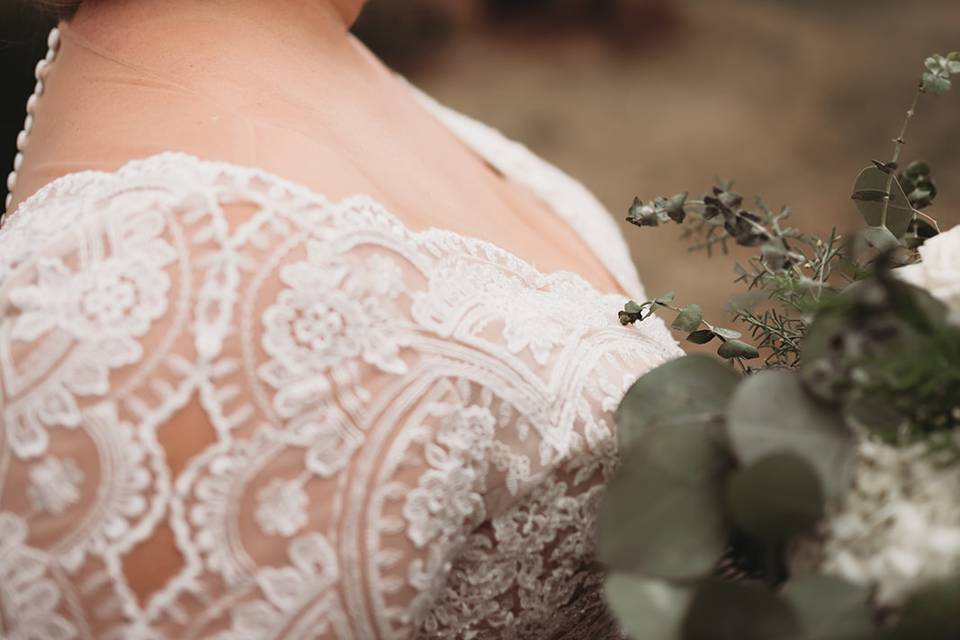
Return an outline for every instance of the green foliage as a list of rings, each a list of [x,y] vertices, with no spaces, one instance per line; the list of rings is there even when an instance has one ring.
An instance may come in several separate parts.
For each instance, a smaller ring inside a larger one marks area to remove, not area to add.
[[[728,367],[706,356],[690,356],[672,361],[641,378],[630,388],[618,410],[619,437],[625,454],[622,469],[608,489],[599,517],[598,555],[613,569],[639,571],[650,577],[689,578],[709,573],[726,544],[726,527],[720,503],[721,480],[731,465],[731,459],[723,444],[718,427],[739,377]]]
[[[834,407],[820,403],[804,388],[801,378],[794,372],[778,369],[769,369],[749,377],[739,385],[728,408],[728,432],[732,449],[740,463],[750,464],[774,453],[783,452],[793,453],[815,468],[826,494],[833,500],[840,499],[848,489],[852,474],[853,434],[847,427],[840,412]]]
[[[689,580],[709,575],[726,545],[726,529],[721,502],[722,479],[732,464],[723,446],[716,421],[691,421],[687,423],[656,426],[642,433],[624,453],[622,470],[609,485],[598,519],[601,535],[598,540],[598,557],[611,569],[640,573],[646,577],[676,580]]]
[[[952,86],[951,75],[960,74],[960,52],[953,52],[945,56],[935,54],[926,59],[925,64],[926,69],[923,75],[921,85],[923,91],[939,95],[949,92]]]
[[[618,408],[617,416],[618,430],[621,448],[628,449],[639,438],[652,429],[695,421],[712,423],[724,416],[731,396],[740,379],[732,369],[713,359],[699,354],[673,360],[659,367],[637,380],[628,391]]]
[[[834,577],[790,574],[786,552],[795,542],[813,540],[825,515],[841,505],[852,483],[857,439],[867,433],[896,445],[924,441],[938,461],[960,464],[960,330],[949,322],[947,310],[928,293],[901,282],[892,270],[920,259],[916,249],[939,232],[936,222],[920,210],[932,205],[939,191],[927,163],[898,164],[907,129],[922,95],[945,93],[960,70],[960,53],[928,58],[922,80],[888,162],[875,161],[856,178],[852,198],[864,221],[864,231],[845,243],[835,232],[825,239],[789,227],[789,209],[772,210],[759,199],[751,210],[730,183],[720,183],[697,201],[685,194],[634,202],[627,220],[641,227],[683,223],[692,250],[725,250],[730,243],[757,249],[757,256],[736,267],[737,281],[747,289],[729,305],[735,321],[747,327],[749,335],[709,323],[698,304],[675,305],[673,292],[646,302],[630,301],[619,314],[624,325],[642,322],[658,313],[673,312],[671,327],[696,345],[718,341],[718,356],[737,364],[747,377],[716,360],[700,355],[683,357],[642,376],[626,394],[616,416],[625,459],[601,505],[597,540],[600,557],[614,570],[606,586],[607,599],[629,632],[639,640],[883,640],[959,638],[960,578],[919,592],[896,614],[875,612],[869,592]],[[746,365],[762,357],[759,369]]]
[[[763,366],[798,367],[800,346],[815,309],[826,299],[838,294],[846,283],[860,279],[870,271],[870,260],[846,254],[835,231],[826,239],[799,231],[786,225],[791,211],[786,207],[774,212],[759,197],[753,210],[746,207],[744,197],[733,190],[733,182],[721,182],[698,200],[690,200],[687,193],[657,198],[646,204],[637,197],[626,220],[639,226],[658,226],[672,221],[688,225],[684,237],[691,241],[691,250],[706,250],[710,256],[718,245],[726,253],[729,244],[760,248],[759,255],[736,267],[739,283],[761,296],[751,306],[735,305],[734,319],[747,325],[757,354],[739,344],[720,347],[721,357],[735,359],[745,371],[749,369],[744,362],[764,355]],[[920,211],[933,203],[938,192],[929,164],[915,161],[899,172],[899,159],[907,131],[922,93],[943,93],[950,88],[950,77],[960,71],[960,51],[945,56],[935,55],[926,60],[924,75],[895,144],[893,159],[887,162],[875,161],[856,178],[852,197],[866,224],[857,240],[876,254],[900,251],[899,262],[904,264],[918,260],[915,251],[924,241],[940,232],[935,220]],[[641,305],[643,313],[620,313],[624,325],[644,321],[661,308],[681,314],[686,310],[652,302]],[[703,345],[720,335],[687,329],[686,319],[674,322],[674,329],[687,332],[687,341]]]
[[[929,586],[920,590],[911,597],[904,607],[898,624],[884,636],[882,640],[955,640],[960,637],[960,618],[957,614],[957,604],[960,600],[960,579],[953,579]]]
[[[812,533],[825,514],[825,500],[817,473],[806,460],[792,453],[777,453],[760,459],[735,473],[729,480],[726,489],[727,508],[737,529],[750,537],[770,543],[776,543],[800,534]]]
[[[740,340],[742,333],[729,329],[712,325],[704,319],[701,307],[697,303],[678,308],[671,303],[675,294],[670,293],[653,300],[641,303],[630,300],[619,314],[621,324],[626,325],[644,321],[655,314],[658,308],[669,310],[677,314],[671,325],[673,329],[687,333],[687,340],[695,344],[706,344],[716,339],[721,342],[717,352],[722,358],[736,361],[742,368],[747,369],[742,361],[758,358],[760,354],[756,348]]]
[[[795,578],[783,590],[783,595],[792,605],[800,620],[805,640],[868,640],[875,637],[872,611],[869,606],[869,591],[833,577],[818,575],[807,575]]]
[[[803,640],[800,624],[796,613],[787,601],[775,594],[755,584],[709,581],[700,586],[694,597],[684,628],[683,637],[687,640]]]
[[[610,608],[626,631],[635,637],[647,640],[673,640],[679,636],[681,627],[692,598],[692,590],[688,587],[667,584],[662,581],[648,579],[629,574],[615,573],[610,576],[605,585],[605,596]]]
[[[852,197],[866,222],[869,230],[886,231],[893,245],[897,247],[899,239],[905,235],[913,218],[913,208],[902,187],[889,171],[884,171],[874,166],[863,169],[856,180]],[[876,247],[884,251],[887,246]]]

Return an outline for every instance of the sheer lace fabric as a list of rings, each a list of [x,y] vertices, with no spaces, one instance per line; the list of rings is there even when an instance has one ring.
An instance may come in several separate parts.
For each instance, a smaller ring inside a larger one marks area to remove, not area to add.
[[[115,173],[76,173],[54,182],[21,206],[0,232],[0,636],[7,638],[618,638],[598,596],[602,575],[592,558],[591,527],[604,483],[618,460],[612,411],[635,377],[680,352],[659,320],[624,329],[616,321],[624,297],[599,293],[573,272],[544,274],[492,244],[439,230],[412,232],[376,202],[360,195],[337,203],[263,172],[166,153],[129,164]],[[478,124],[453,123],[507,174],[536,190],[598,251],[628,293],[642,295],[622,239],[608,215],[579,185]]]

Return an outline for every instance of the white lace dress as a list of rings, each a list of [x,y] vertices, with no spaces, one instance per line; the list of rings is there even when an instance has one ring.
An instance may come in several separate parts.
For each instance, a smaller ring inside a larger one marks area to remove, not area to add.
[[[82,172],[59,179],[25,202],[0,233],[0,637],[10,639],[495,638],[603,638],[617,635],[599,596],[603,576],[591,557],[592,525],[604,482],[617,460],[613,411],[635,377],[681,352],[659,320],[626,329],[617,324],[623,297],[600,294],[573,272],[544,274],[492,244],[441,230],[413,232],[376,202],[364,195],[337,202],[263,172],[171,153],[132,162],[115,173]],[[584,237],[627,292],[644,297],[619,229],[595,199],[574,181],[483,125],[432,105],[449,127],[504,174],[535,192]]]

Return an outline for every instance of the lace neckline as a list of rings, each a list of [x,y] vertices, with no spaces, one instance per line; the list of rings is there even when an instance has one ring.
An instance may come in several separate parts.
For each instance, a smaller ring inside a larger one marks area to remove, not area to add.
[[[321,208],[336,207],[361,201],[369,204],[388,225],[401,231],[403,235],[416,240],[432,237],[446,238],[463,245],[475,247],[490,255],[499,255],[508,263],[528,274],[532,280],[568,279],[606,299],[625,299],[624,293],[600,291],[576,271],[563,269],[545,273],[527,260],[489,240],[437,227],[430,227],[418,230],[412,229],[387,207],[368,194],[356,194],[335,202],[309,187],[262,169],[224,161],[205,159],[183,151],[167,151],[128,161],[114,171],[88,170],[68,173],[48,183],[20,204],[18,210],[42,205],[46,199],[65,193],[73,196],[89,188],[96,188],[105,182],[131,175],[146,175],[152,177],[168,175],[168,167],[184,167],[209,170],[219,175],[257,179],[271,186],[275,186]],[[0,230],[0,239],[18,226],[19,216],[12,216]],[[612,272],[618,283],[622,280]]]

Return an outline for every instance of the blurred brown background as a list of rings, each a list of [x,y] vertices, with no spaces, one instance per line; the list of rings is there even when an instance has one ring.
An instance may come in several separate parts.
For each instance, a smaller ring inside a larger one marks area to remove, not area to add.
[[[722,318],[722,303],[732,290],[732,259],[687,256],[676,227],[637,230],[621,220],[635,194],[645,199],[684,190],[699,193],[712,185],[715,176],[734,178],[744,195],[763,194],[771,205],[790,204],[794,209],[794,225],[811,231],[848,230],[859,224],[849,196],[854,175],[873,158],[887,160],[927,54],[960,49],[960,0],[372,0],[356,32],[388,62],[441,101],[497,127],[586,183],[622,222],[649,292],[677,291],[679,302],[702,302],[709,317]],[[929,212],[946,228],[960,221],[960,86],[952,95],[922,101],[904,158],[929,160],[942,187],[939,200]],[[14,0],[0,0],[0,87],[0,144],[11,162],[34,62],[43,54],[41,40],[28,34],[39,22]]]

